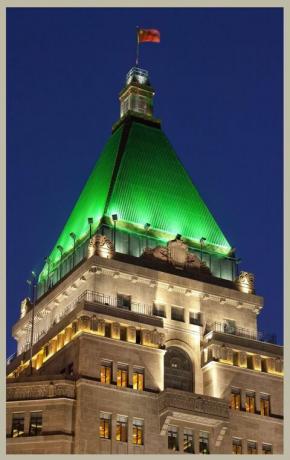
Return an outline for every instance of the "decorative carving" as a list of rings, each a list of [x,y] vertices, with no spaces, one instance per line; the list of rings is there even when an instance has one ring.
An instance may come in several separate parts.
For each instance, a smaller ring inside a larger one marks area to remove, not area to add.
[[[183,395],[175,393],[172,391],[165,390],[165,392],[161,393],[159,397],[159,411],[172,408],[176,409],[201,413],[206,415],[206,416],[210,415],[224,417],[228,418],[229,412],[228,405],[226,401],[219,401],[212,399],[208,396],[196,395]]]
[[[20,318],[22,318],[29,312],[32,307],[32,305],[30,300],[27,296],[21,303],[21,311]]]
[[[188,246],[179,238],[167,242],[167,247],[159,246],[152,248],[146,248],[143,253],[143,257],[157,259],[163,262],[167,262],[177,268],[182,269],[186,268],[188,269],[195,268],[200,269],[210,274],[210,271],[204,261],[203,263],[195,253],[189,253]]]
[[[97,255],[104,258],[112,258],[114,255],[114,247],[112,242],[110,239],[103,235],[94,235],[90,240],[90,242],[88,246],[88,258],[92,257],[93,255]]]
[[[57,397],[75,398],[75,390],[73,384],[61,383],[55,383],[51,382],[48,384],[41,385],[37,384],[34,384],[30,386],[15,386],[7,388],[7,401],[27,400],[42,399]]]
[[[241,271],[235,281],[235,283],[237,287],[241,292],[250,293],[254,293],[254,274],[243,271]]]

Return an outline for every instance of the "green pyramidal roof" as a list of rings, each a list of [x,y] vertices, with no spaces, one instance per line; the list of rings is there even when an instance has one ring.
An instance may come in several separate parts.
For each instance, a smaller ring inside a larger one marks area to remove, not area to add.
[[[199,243],[201,237],[206,238],[207,244],[213,248],[216,253],[227,254],[231,248],[221,230],[199,194],[164,133],[158,126],[129,116],[112,134],[82,191],[80,196],[61,233],[54,248],[49,257],[53,266],[60,260],[60,253],[56,246],[61,245],[65,253],[73,249],[73,241],[69,233],[74,232],[79,241],[88,236],[88,217],[94,217],[93,231],[97,228],[102,218],[106,220],[114,214],[118,215],[117,227],[143,229],[145,223],[150,222],[150,230],[164,240],[173,238],[179,233],[182,237],[195,243]],[[45,268],[40,276],[44,276]]]

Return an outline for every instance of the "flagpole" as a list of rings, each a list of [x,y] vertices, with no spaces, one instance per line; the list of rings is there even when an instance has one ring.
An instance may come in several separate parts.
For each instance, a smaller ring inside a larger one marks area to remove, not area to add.
[[[138,66],[139,62],[139,32],[138,34],[139,30],[139,26],[136,26],[136,36],[137,42],[136,57],[136,66]]]

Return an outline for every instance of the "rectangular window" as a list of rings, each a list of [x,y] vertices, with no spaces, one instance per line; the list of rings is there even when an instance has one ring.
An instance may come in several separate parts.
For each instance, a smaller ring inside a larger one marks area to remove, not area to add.
[[[236,410],[240,410],[241,408],[241,397],[240,390],[235,388],[232,388],[231,393],[231,409]]]
[[[183,440],[184,438],[184,444],[183,448],[184,452],[189,453],[194,453],[194,445],[193,434],[192,430],[184,428],[184,435]]]
[[[271,444],[267,444],[263,443],[262,446],[262,454],[273,454],[272,444],[271,446]]]
[[[42,431],[42,412],[32,412],[30,415],[30,419],[29,436],[36,436],[41,435]]]
[[[224,332],[230,334],[235,334],[236,330],[236,322],[233,320],[229,319],[225,319],[224,322]]]
[[[138,369],[134,368],[133,371],[133,389],[136,390],[142,391],[144,388],[144,370],[142,369]]]
[[[242,454],[242,440],[238,438],[233,438],[232,443],[232,453],[235,454]]]
[[[254,369],[253,364],[253,355],[251,355],[247,354],[247,368],[250,369]]]
[[[127,387],[128,385],[128,366],[124,365],[118,365],[117,374],[117,386],[120,387]]]
[[[168,426],[168,449],[175,451],[177,451],[179,450],[178,439],[178,428],[175,426]]]
[[[189,315],[189,320],[190,324],[198,325],[199,327],[202,323],[201,318],[201,313],[199,312],[190,312]]]
[[[16,437],[20,437],[24,436],[24,414],[18,413],[12,415],[12,428],[11,435],[14,439]]]
[[[246,392],[246,397],[245,406],[246,412],[253,413],[255,413],[255,393],[253,392]]]
[[[111,414],[103,412],[101,412],[100,415],[100,419],[99,434],[100,438],[107,439],[111,439]]]
[[[166,318],[165,309],[165,305],[157,302],[154,302],[153,305],[153,315]]]
[[[180,307],[173,307],[172,305],[171,310],[171,319],[176,321],[180,321],[183,322],[184,320],[184,308]]]
[[[121,294],[117,293],[117,305],[118,307],[123,308],[129,310],[131,309],[131,296],[123,294]]]
[[[135,419],[134,417],[133,422],[133,444],[138,445],[143,445],[143,437],[144,425],[144,421],[140,419]]]
[[[109,361],[103,361],[101,365],[101,374],[100,372],[101,378],[101,383],[108,384],[112,383],[111,382],[112,367],[112,363]]]
[[[270,414],[270,396],[266,394],[261,394],[260,397],[260,411],[261,415],[265,416],[269,416]]]
[[[128,424],[128,417],[126,416],[117,415],[116,428],[116,440],[122,442],[127,442]]]
[[[254,441],[248,441],[247,444],[247,453],[250,454],[257,454],[257,443]]]
[[[208,432],[200,431],[199,438],[199,452],[203,454],[209,454],[209,436]]]

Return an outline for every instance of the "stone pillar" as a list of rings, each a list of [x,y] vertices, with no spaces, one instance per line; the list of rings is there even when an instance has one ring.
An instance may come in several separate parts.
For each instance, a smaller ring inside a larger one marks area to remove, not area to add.
[[[194,450],[195,454],[199,454],[199,432],[198,430],[194,430],[193,434],[194,444]]]
[[[136,328],[134,326],[130,326],[128,327],[127,328],[126,334],[127,340],[127,341],[132,343],[136,343]]]
[[[64,345],[64,333],[62,332],[58,334],[57,337],[57,350],[60,350]]]
[[[49,347],[49,352],[51,355],[55,354],[55,353],[57,350],[57,340],[58,339],[54,338],[50,340]]]
[[[99,319],[98,322],[97,330],[97,334],[101,336],[105,336],[105,320],[101,319]]]
[[[120,340],[120,324],[117,322],[113,322],[111,328],[111,338],[117,339]]]
[[[43,362],[43,358],[44,352],[43,354],[43,349],[39,351],[37,355],[36,366],[37,370],[38,369],[42,366]]]
[[[117,441],[116,440],[116,424],[117,416],[114,412],[111,417],[111,438],[112,452],[110,453],[116,453],[117,449],[116,450],[116,445]]]
[[[71,339],[72,335],[72,328],[71,326],[67,326],[65,329],[64,342],[64,344],[69,343]]]
[[[184,450],[182,449],[184,449],[183,432],[183,427],[179,426],[178,427],[178,439],[179,453],[183,454]]]

